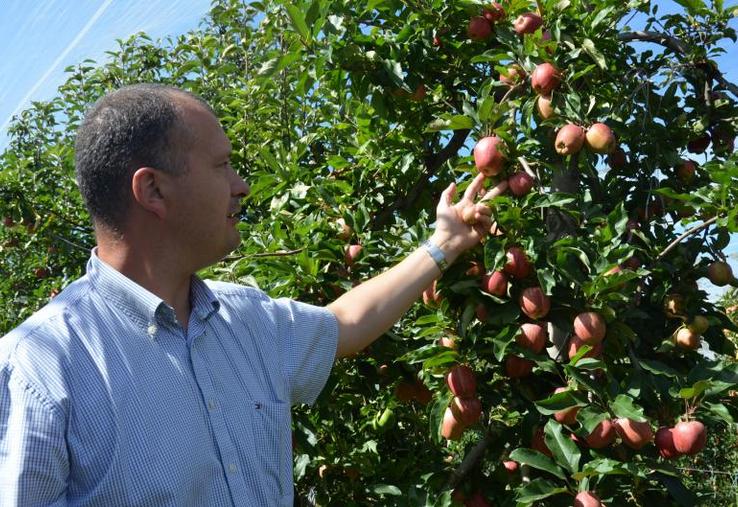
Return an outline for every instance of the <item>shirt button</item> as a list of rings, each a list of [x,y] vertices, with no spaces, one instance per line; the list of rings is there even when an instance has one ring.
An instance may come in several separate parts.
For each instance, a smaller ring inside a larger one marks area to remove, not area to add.
[[[228,465],[228,469],[230,473],[235,473],[237,470],[237,466],[233,463],[232,463]]]
[[[213,400],[209,400],[208,403],[208,409],[212,411],[216,409],[217,405],[215,401]]]
[[[152,324],[148,326],[147,331],[148,335],[151,336],[155,335],[157,331],[157,326],[153,324]]]

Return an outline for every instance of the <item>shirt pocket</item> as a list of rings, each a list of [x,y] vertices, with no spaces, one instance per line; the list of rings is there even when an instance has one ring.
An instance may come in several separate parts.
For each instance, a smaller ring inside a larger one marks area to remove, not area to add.
[[[251,401],[252,429],[254,440],[254,447],[260,468],[265,475],[267,492],[271,499],[279,499],[292,492],[292,473],[290,429],[291,425],[291,413],[289,404],[277,401]]]

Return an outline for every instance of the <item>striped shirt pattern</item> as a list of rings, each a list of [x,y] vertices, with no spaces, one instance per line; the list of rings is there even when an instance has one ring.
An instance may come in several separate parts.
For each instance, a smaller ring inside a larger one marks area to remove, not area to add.
[[[338,330],[336,319],[329,310],[285,299],[271,299],[258,289],[192,278],[190,319],[186,333],[177,322],[172,307],[101,261],[93,250],[86,275],[70,285],[61,294],[0,341],[0,506],[292,506],[293,491],[290,405],[313,402],[325,384],[335,357]]]

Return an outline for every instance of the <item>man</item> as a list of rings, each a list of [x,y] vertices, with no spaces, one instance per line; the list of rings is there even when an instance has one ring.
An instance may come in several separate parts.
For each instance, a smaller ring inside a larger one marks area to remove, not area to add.
[[[76,136],[76,167],[79,186],[95,225],[97,244],[87,265],[87,274],[0,341],[0,505],[161,506],[292,505],[290,405],[314,402],[326,380],[334,359],[361,350],[387,330],[441,272],[440,268],[479,241],[491,224],[488,207],[472,202],[482,187],[482,176],[474,180],[459,203],[453,204],[454,185],[446,189],[437,208],[437,225],[431,240],[393,268],[353,289],[325,308],[270,298],[254,288],[199,280],[193,273],[218,261],[240,244],[236,226],[241,200],[250,190],[229,164],[231,145],[209,105],[187,92],[158,85],[134,85],[106,95],[89,111]],[[477,224],[469,227],[462,219],[463,210],[475,216]]]

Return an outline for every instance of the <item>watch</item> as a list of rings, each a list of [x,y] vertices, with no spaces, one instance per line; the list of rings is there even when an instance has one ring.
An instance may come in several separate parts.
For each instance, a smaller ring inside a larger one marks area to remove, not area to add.
[[[446,271],[449,266],[444,254],[438,246],[429,240],[425,240],[421,245],[427,252],[436,263],[438,267],[442,273]]]

